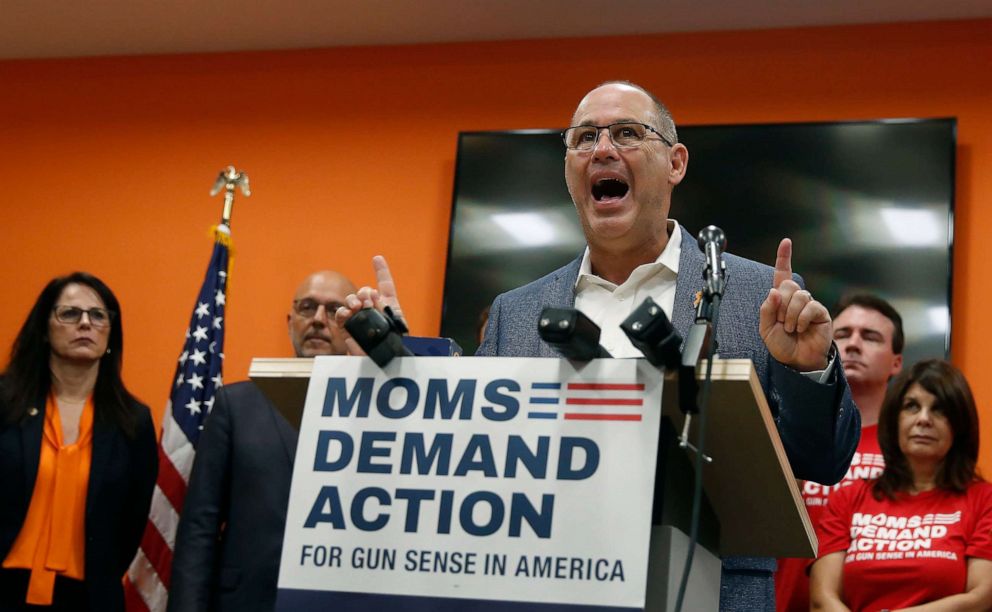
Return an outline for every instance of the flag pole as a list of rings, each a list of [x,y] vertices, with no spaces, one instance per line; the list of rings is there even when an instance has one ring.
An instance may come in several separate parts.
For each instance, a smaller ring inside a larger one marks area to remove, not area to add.
[[[224,205],[221,223],[229,228],[235,195],[235,190],[239,188],[244,196],[249,197],[251,194],[248,175],[243,171],[236,170],[234,166],[228,166],[221,171],[210,192],[211,197],[215,196],[223,190],[224,192]]]
[[[222,374],[226,308],[226,299],[231,240],[230,223],[236,190],[249,197],[250,191],[247,174],[228,165],[219,175],[211,192],[212,197],[224,190],[225,196],[221,223],[213,228],[214,248],[186,331],[182,350],[170,384],[170,394],[163,417],[159,472],[144,534],[125,581],[125,605],[128,612],[164,612],[166,608],[177,525],[203,424],[212,409],[216,393],[223,384]]]

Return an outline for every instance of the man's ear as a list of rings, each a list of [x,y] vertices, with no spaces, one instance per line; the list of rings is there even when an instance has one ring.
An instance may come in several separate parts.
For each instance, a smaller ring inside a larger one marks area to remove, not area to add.
[[[671,166],[669,181],[672,186],[678,185],[684,177],[687,169],[688,161],[688,150],[682,143],[677,143],[671,147],[669,154],[670,158],[670,168]]]
[[[903,358],[902,354],[899,354],[894,357],[892,368],[890,372],[890,377],[894,377],[898,375],[902,370],[903,362]]]

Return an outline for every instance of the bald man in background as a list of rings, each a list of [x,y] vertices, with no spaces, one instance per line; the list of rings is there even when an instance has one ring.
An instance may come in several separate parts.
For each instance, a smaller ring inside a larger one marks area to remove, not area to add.
[[[282,542],[298,433],[250,380],[221,387],[200,439],[177,534],[168,607],[169,612],[227,611],[268,612],[274,609]],[[309,275],[296,290],[286,323],[296,357],[346,354],[345,334],[334,322],[334,314],[356,290],[352,282],[338,272],[322,271]]]

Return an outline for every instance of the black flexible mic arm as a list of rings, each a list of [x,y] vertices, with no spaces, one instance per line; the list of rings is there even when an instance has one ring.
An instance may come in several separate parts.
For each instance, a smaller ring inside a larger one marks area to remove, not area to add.
[[[692,447],[688,440],[691,414],[698,411],[697,437],[692,508],[688,551],[676,599],[675,610],[681,612],[698,537],[700,505],[702,500],[702,474],[704,464],[713,460],[705,454],[704,444],[706,432],[707,410],[712,383],[713,360],[717,350],[716,329],[719,321],[720,307],[726,283],[726,269],[722,258],[727,242],[724,232],[712,224],[703,229],[698,235],[698,244],[706,258],[706,267],[703,273],[704,286],[697,307],[696,321],[690,329],[682,356],[682,365],[680,373],[680,405],[686,415],[680,442],[682,446]],[[696,364],[705,356],[706,368],[704,382],[697,396],[695,370]],[[691,384],[682,384],[687,374],[691,375]],[[688,405],[690,396],[692,405]]]

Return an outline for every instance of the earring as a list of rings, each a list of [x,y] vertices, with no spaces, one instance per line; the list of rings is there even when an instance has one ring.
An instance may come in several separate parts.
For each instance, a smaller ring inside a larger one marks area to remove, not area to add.
[[[106,351],[107,356],[108,355],[111,354],[111,350],[109,347]]]

